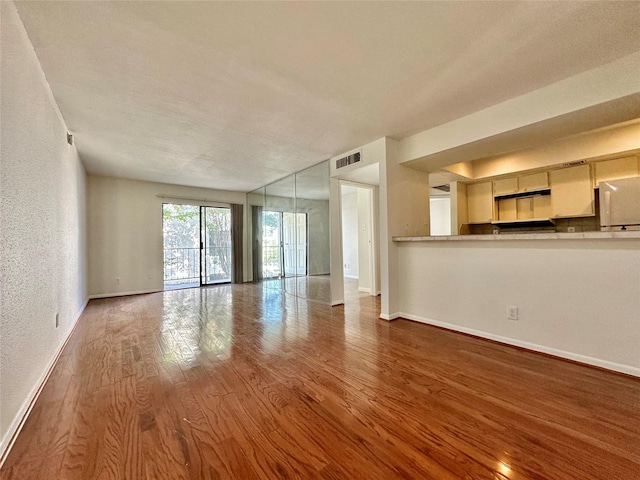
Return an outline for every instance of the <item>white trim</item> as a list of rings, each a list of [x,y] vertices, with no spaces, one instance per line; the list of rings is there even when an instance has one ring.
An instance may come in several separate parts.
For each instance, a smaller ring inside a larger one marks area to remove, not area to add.
[[[411,320],[422,323],[440,327],[450,330],[463,333],[509,345],[515,346],[538,352],[544,353],[558,357],[567,359],[581,363],[598,367],[638,377],[640,377],[640,368],[608,361],[558,349],[515,339],[453,324],[425,318],[420,316],[400,312],[399,316]]]
[[[208,205],[195,205],[198,206],[215,206],[223,208],[230,208],[230,203],[226,202],[222,202],[215,200],[205,198],[189,197],[176,195],[166,194],[157,194],[156,197],[163,199],[175,200],[197,202],[210,204]]]
[[[346,273],[342,275],[346,278],[358,280],[360,278],[356,275],[346,274]]]
[[[154,289],[149,290],[132,291],[126,292],[118,292],[103,294],[98,294],[90,295],[88,299],[92,299],[109,298],[114,297],[134,295],[154,293],[162,292],[165,290]]]
[[[358,290],[359,292],[368,293],[370,294],[372,289],[363,287],[358,287]]]
[[[331,301],[331,306],[343,305],[344,304],[344,300],[342,299],[338,300],[336,300],[332,302]]]
[[[380,318],[384,320],[391,321],[404,316],[402,313],[398,312],[391,314],[380,314],[379,317]]]
[[[79,320],[87,305],[90,299],[88,296],[76,316],[75,320],[59,346],[45,368],[43,373],[37,381],[25,399],[4,436],[0,442],[0,469],[6,460],[18,436],[34,406],[61,354],[68,342],[77,325]]]

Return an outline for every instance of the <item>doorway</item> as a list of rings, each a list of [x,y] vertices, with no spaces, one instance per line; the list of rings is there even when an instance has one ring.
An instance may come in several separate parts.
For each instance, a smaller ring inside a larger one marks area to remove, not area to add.
[[[341,186],[342,249],[343,255],[343,273],[345,301],[367,296],[375,296],[378,292],[377,270],[375,248],[375,233],[373,195],[373,187],[342,181]]]
[[[163,204],[163,251],[164,289],[186,288],[230,282],[233,265],[231,234],[231,208],[176,204]]]

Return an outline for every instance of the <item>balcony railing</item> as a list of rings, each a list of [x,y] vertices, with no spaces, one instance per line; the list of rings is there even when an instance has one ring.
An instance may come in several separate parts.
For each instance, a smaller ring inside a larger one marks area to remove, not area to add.
[[[175,285],[195,283],[199,284],[200,280],[200,270],[199,266],[200,262],[200,254],[198,248],[164,248],[164,281],[165,285]]]
[[[230,246],[226,247],[209,247],[205,249],[206,274],[205,283],[223,282],[227,282],[231,281],[232,257],[232,251]]]
[[[170,286],[188,284],[200,284],[200,250],[197,248],[164,248],[164,281],[165,285]],[[230,281],[230,274],[232,266],[232,256],[230,247],[210,247],[205,250],[206,278],[204,278],[204,283],[221,282]]]
[[[269,246],[263,245],[262,249],[263,259],[263,277],[268,278],[277,277],[281,275],[281,261],[280,257],[281,253],[280,246],[277,245],[273,246]]]

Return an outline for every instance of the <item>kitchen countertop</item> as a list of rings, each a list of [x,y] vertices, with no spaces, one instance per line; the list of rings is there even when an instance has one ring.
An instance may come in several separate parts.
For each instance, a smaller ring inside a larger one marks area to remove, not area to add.
[[[493,235],[489,234],[471,235],[429,236],[395,236],[391,238],[395,242],[415,242],[438,241],[498,241],[521,240],[565,240],[588,239],[640,239],[640,231],[621,231],[609,232],[593,231],[591,232],[559,233],[535,233],[503,234]]]

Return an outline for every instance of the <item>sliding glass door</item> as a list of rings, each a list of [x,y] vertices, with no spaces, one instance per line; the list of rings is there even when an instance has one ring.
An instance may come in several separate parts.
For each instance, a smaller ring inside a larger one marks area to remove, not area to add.
[[[233,265],[231,233],[231,214],[229,208],[219,207],[202,207],[193,205],[163,204],[164,281],[164,289],[182,288],[221,283],[230,282]]]
[[[231,214],[229,208],[211,207],[201,207],[201,225],[202,253],[201,282],[203,285],[226,282],[231,282],[232,260],[231,229]]]

